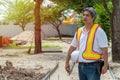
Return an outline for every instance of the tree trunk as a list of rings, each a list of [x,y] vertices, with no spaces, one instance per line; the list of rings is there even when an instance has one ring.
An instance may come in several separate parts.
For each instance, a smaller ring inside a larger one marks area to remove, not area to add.
[[[23,31],[25,31],[25,26],[22,22],[21,24],[19,24]]]
[[[59,28],[62,23],[61,20],[58,19],[56,22],[49,22],[52,24],[54,29],[56,29],[60,40],[61,38],[62,40],[61,32],[60,34],[60,29]]]
[[[25,27],[23,26],[21,26],[23,31],[25,31]]]
[[[41,26],[40,13],[40,6],[43,0],[35,0],[35,9],[34,13],[35,17],[35,48],[34,53],[41,53],[42,52],[41,41]]]
[[[111,24],[112,31],[112,60],[115,62],[120,62],[120,7],[119,0],[112,0],[113,4],[113,13],[111,19],[114,19],[112,20],[111,21],[112,26]]]
[[[56,29],[60,40],[61,38],[62,40],[62,38],[59,28],[60,25],[55,25],[54,23],[50,23],[52,24],[54,29]]]
[[[56,27],[56,29],[58,33],[59,39],[62,39],[61,34],[59,28],[60,27]]]

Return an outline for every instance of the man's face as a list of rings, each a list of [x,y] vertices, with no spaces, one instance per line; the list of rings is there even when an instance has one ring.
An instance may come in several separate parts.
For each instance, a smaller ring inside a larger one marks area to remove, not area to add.
[[[88,11],[84,11],[83,14],[82,19],[85,24],[92,23],[94,19],[94,17],[92,17]]]

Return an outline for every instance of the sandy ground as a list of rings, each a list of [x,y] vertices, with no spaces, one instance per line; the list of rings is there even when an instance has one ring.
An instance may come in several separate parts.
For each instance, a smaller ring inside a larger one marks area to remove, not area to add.
[[[50,53],[34,54],[29,54],[25,53],[28,51],[26,49],[20,50],[22,49],[18,50],[19,49],[15,50],[8,50],[0,49],[0,64],[2,67],[6,65],[5,64],[6,60],[8,60],[12,62],[14,67],[17,68],[23,68],[27,69],[34,70],[37,72],[44,73],[46,73],[55,67],[55,66],[59,61],[59,66],[57,70],[50,78],[50,80],[78,80],[77,65],[74,67],[74,72],[73,70],[72,75],[69,76],[66,72],[64,66],[65,68],[65,61],[68,49],[70,45],[70,44],[60,41],[53,41],[51,42],[47,41],[43,41],[43,44],[55,45],[59,46],[58,45],[62,47],[62,49],[60,49],[64,52],[60,53]],[[111,64],[113,72],[116,78],[116,80],[120,80],[119,75],[120,69],[120,65],[117,63],[110,62],[109,64]],[[69,42],[72,40],[67,40],[67,42]],[[109,76],[106,74],[104,75],[102,76]],[[30,79],[25,79],[28,80]],[[108,80],[110,79],[105,79]],[[19,78],[18,80],[20,80]],[[40,80],[39,78],[38,80]]]
[[[22,49],[6,49],[8,50],[0,48],[0,64],[2,67],[2,68],[6,66],[6,64],[5,64],[7,60],[11,62],[12,62],[13,66],[17,69],[22,68],[26,69],[33,70],[38,73],[45,73],[45,74],[49,71],[54,68],[56,64],[60,61],[62,61],[62,67],[64,66],[64,62],[66,57],[66,53],[69,45],[68,44],[61,41],[54,41],[50,42],[48,41],[43,41],[44,46],[45,45],[49,45],[47,44],[51,45],[58,46],[58,45],[62,47],[62,49],[60,49],[64,52],[60,53],[56,52],[50,53],[34,54],[29,54],[25,52],[29,51],[25,49],[20,50]],[[33,51],[33,48],[31,52],[33,53],[34,49]],[[15,80],[17,79],[12,79]],[[21,80],[23,79],[18,79]],[[25,79],[28,80],[30,79]],[[35,78],[34,80],[36,80]],[[60,65],[61,67],[61,64]]]

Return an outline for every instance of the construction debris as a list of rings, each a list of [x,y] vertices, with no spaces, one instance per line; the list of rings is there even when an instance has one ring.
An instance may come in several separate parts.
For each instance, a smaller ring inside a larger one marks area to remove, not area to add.
[[[40,71],[38,71],[42,69],[38,68],[40,69],[30,69],[20,68],[16,68],[14,67],[12,62],[7,60],[5,63],[6,65],[2,67],[0,67],[0,80],[40,80],[46,75],[44,73],[40,73]]]

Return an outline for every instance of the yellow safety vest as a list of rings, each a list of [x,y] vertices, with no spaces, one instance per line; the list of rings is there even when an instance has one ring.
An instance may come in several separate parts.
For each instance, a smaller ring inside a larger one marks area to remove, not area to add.
[[[85,59],[90,60],[97,60],[101,59],[101,55],[97,52],[96,53],[93,49],[94,40],[96,31],[98,29],[99,25],[98,24],[94,24],[91,29],[88,35],[88,38],[86,42],[86,47],[84,51],[83,50],[83,55],[81,56]],[[81,28],[80,27],[77,32],[76,37],[78,41],[78,43],[82,32]]]

